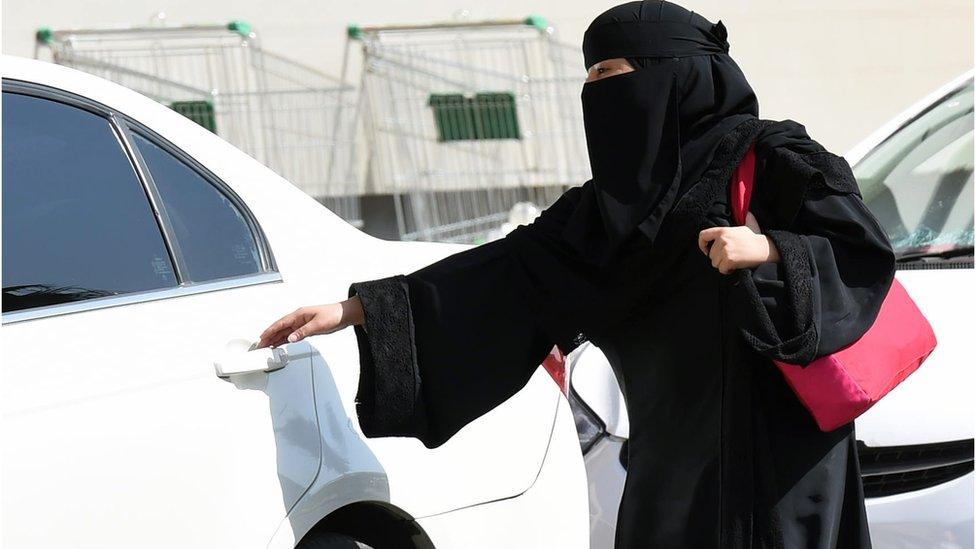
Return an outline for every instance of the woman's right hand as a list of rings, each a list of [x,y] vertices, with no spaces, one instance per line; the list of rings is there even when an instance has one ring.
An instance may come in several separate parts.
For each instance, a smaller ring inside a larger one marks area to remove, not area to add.
[[[261,335],[257,348],[282,345],[286,343],[293,343],[313,335],[333,333],[351,325],[363,324],[363,313],[361,301],[358,296],[354,296],[342,302],[315,306],[302,307],[274,322]]]

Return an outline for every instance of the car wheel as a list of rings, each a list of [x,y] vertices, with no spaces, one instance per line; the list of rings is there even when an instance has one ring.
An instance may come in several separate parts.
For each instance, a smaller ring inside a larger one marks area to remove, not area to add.
[[[297,546],[296,549],[373,549],[372,547],[356,540],[346,535],[330,533],[325,533],[305,537]]]

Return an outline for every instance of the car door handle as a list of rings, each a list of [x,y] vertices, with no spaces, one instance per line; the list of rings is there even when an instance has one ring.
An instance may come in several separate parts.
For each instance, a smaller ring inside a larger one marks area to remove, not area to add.
[[[225,378],[233,375],[237,375],[261,372],[271,372],[282,369],[287,365],[289,358],[287,350],[283,347],[254,349],[255,343],[244,340],[233,340],[226,345],[223,353],[219,359],[213,362],[218,377]]]

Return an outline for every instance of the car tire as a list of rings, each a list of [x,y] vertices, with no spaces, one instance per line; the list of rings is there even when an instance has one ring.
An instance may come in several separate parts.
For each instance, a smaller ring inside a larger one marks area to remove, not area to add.
[[[296,549],[373,549],[372,547],[345,535],[332,533],[324,533],[306,537],[297,545]]]

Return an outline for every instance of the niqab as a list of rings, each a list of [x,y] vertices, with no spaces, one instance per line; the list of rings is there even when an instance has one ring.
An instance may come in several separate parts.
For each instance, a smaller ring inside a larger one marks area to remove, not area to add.
[[[587,261],[603,267],[637,228],[652,243],[666,214],[701,175],[722,136],[745,119],[758,117],[758,102],[746,78],[728,53],[727,31],[721,21],[714,25],[703,17],[670,2],[644,0],[619,5],[596,17],[583,36],[584,63],[589,67],[604,59],[626,57],[637,70],[584,84],[581,96],[588,151],[593,177],[582,188],[577,201],[561,234]]]

